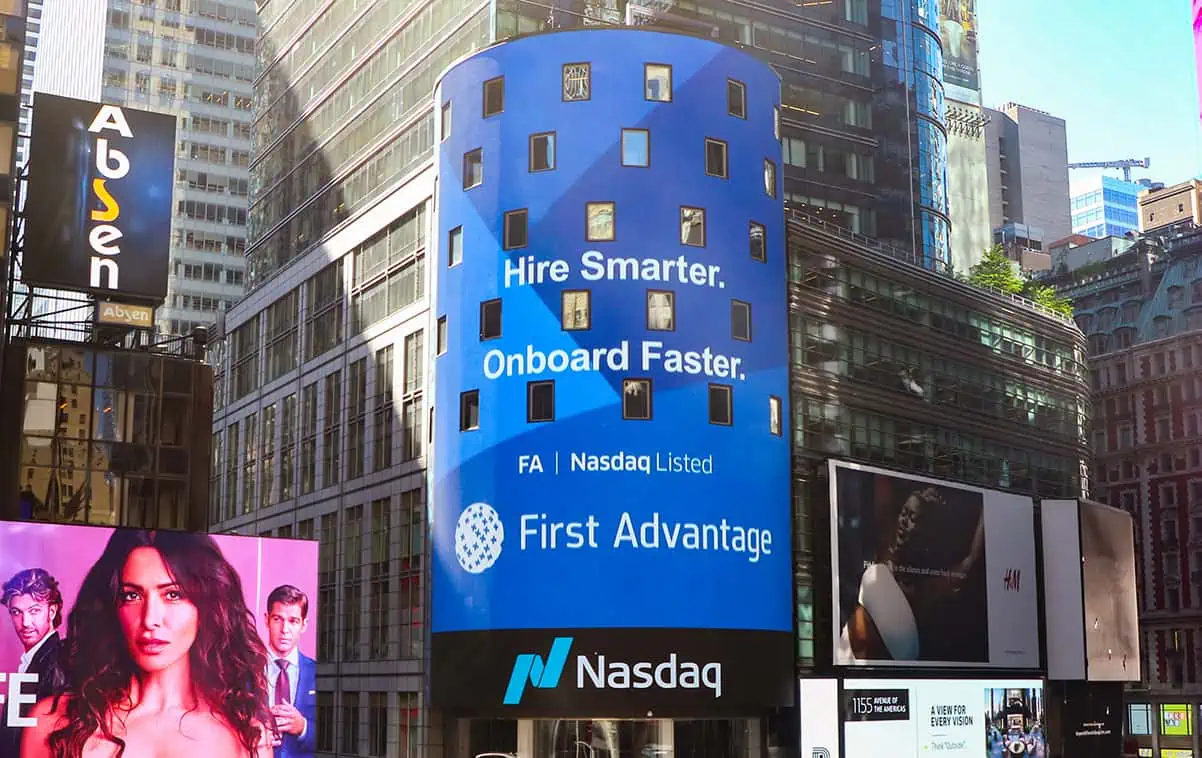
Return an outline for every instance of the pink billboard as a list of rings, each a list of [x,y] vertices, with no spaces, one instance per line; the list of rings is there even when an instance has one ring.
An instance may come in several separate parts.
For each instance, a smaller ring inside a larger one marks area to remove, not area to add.
[[[316,721],[316,620],[317,542],[309,541],[71,525],[0,522],[0,691],[0,758],[34,758],[91,755],[249,755],[259,758],[305,756],[314,754]]]

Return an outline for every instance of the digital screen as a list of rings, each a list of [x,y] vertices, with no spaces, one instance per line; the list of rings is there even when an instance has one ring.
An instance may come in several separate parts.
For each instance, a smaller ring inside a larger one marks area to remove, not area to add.
[[[843,687],[841,717],[843,726],[844,758],[875,758],[886,755],[896,758],[925,758],[932,755],[956,758],[1044,758],[1047,754],[1046,719],[1043,684],[1036,681],[944,680],[846,680]]]
[[[769,66],[742,51],[703,39],[659,32],[607,29],[531,36],[488,48],[452,67],[439,84],[438,266],[432,315],[445,338],[434,359],[432,695],[439,706],[458,713],[637,716],[741,714],[792,701],[793,636],[786,268],[776,115],[780,100],[779,77]]]
[[[830,461],[832,524],[833,593],[835,600],[835,664],[840,665],[913,665],[961,667],[1037,668],[1039,664],[1033,506],[1031,498],[975,488],[838,461]]]
[[[27,215],[20,276],[26,284],[93,292],[108,298],[161,302],[166,296],[173,204],[176,116],[38,93],[33,103],[27,207],[34,210]]]
[[[70,744],[116,744],[100,725],[123,723],[121,737],[130,746],[153,740],[185,740],[198,755],[215,750],[248,753],[265,743],[294,755],[313,755],[316,730],[316,593],[317,543],[307,541],[70,525],[0,522],[0,644],[0,758],[18,758],[21,754],[48,755]],[[188,706],[143,712],[137,703],[152,686],[156,697]]]
[[[1162,723],[1161,728],[1161,734],[1171,736],[1192,736],[1192,709],[1190,705],[1180,704],[1170,705],[1166,704],[1161,706]]]

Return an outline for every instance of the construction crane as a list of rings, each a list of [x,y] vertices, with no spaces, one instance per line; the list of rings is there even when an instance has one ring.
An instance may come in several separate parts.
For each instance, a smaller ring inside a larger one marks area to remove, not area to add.
[[[1142,159],[1126,159],[1110,161],[1069,163],[1067,167],[1071,169],[1086,168],[1121,169],[1123,171],[1124,181],[1131,182],[1131,168],[1142,168],[1147,169],[1150,165],[1150,157]]]

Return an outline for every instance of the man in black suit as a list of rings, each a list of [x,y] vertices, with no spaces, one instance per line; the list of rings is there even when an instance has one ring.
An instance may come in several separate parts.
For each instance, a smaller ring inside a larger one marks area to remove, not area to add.
[[[0,592],[0,603],[4,606],[23,649],[16,673],[37,675],[36,699],[40,700],[62,692],[66,686],[66,677],[59,660],[61,641],[56,629],[61,625],[63,602],[57,580],[43,568],[32,568],[20,572],[7,581]],[[0,758],[15,758],[19,757],[22,729],[4,726],[0,733]],[[33,706],[28,704],[22,706],[21,715],[26,716]],[[33,695],[27,686],[25,692]]]

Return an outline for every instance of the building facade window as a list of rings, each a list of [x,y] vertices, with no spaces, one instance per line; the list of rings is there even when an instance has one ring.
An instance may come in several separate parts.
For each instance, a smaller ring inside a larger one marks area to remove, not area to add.
[[[480,413],[479,394],[479,390],[472,390],[461,393],[460,400],[460,431],[478,430],[479,426],[479,417]]]
[[[490,300],[480,303],[480,341],[484,341],[499,338],[502,332],[502,302],[500,298]]]
[[[442,316],[437,320],[436,335],[436,355],[442,355],[446,353],[447,349],[447,316]]]
[[[712,424],[729,426],[733,424],[733,388],[729,385],[709,384],[709,420]]]
[[[564,64],[562,68],[562,98],[563,102],[587,101],[591,98],[591,65],[586,62]]]
[[[621,129],[621,138],[622,165],[628,167],[648,167],[650,162],[649,131],[644,129]]]
[[[764,187],[767,195],[772,198],[777,198],[777,168],[775,163],[771,160],[765,159],[764,164]]]
[[[665,290],[648,290],[646,297],[646,326],[648,330],[657,331],[671,331],[675,330],[674,307],[674,292]]]
[[[649,101],[662,102],[672,102],[672,66],[665,64],[647,63],[644,67],[645,91],[645,99]]]
[[[483,178],[483,171],[482,148],[477,148],[465,153],[463,160],[463,189],[466,190],[473,188],[482,184]]]
[[[424,415],[423,387],[425,350],[424,345],[424,330],[418,330],[404,337],[404,361],[402,387],[402,426],[401,457],[402,461],[412,461],[420,457],[424,451],[423,421]]]
[[[766,237],[766,229],[764,225],[753,221],[749,223],[749,248],[751,259],[761,262],[766,262],[767,258]]]
[[[728,144],[724,141],[712,138],[705,138],[705,170],[707,175],[724,179],[728,178]]]
[[[680,210],[680,241],[682,245],[701,247],[706,246],[706,235],[705,210],[701,208],[682,206]]]
[[[553,380],[529,382],[527,386],[527,421],[531,423],[553,421],[555,417],[555,385]]]
[[[460,226],[451,229],[448,233],[448,267],[456,266],[462,262],[463,247],[462,246],[462,227]]]
[[[318,423],[317,383],[314,382],[303,388],[301,395],[301,420],[300,473],[300,495],[308,494],[314,491],[316,476],[316,451]]]
[[[393,373],[394,358],[393,345],[388,345],[375,352],[375,399],[373,445],[373,471],[383,471],[392,466],[394,416]]]
[[[623,418],[629,420],[650,420],[652,416],[652,383],[650,379],[639,378],[623,379],[623,401],[622,408]]]
[[[741,341],[751,341],[752,337],[751,310],[751,303],[737,300],[731,300],[731,338]]]
[[[510,250],[525,248],[528,242],[528,211],[524,209],[505,212],[503,220],[503,249]]]
[[[615,212],[615,204],[611,202],[591,202],[586,204],[586,240],[591,242],[600,241],[613,241],[616,235]]]
[[[731,79],[727,79],[727,104],[728,114],[741,119],[746,119],[746,89],[744,83]]]
[[[323,390],[324,402],[324,422],[322,436],[322,487],[328,487],[339,483],[341,474],[341,465],[342,399],[342,375],[340,370],[336,370],[325,377]]]
[[[556,134],[552,132],[532,134],[529,139],[529,172],[540,172],[552,170],[556,167]]]
[[[483,83],[483,117],[486,118],[503,112],[504,108],[504,76],[489,79]]]
[[[441,120],[440,124],[441,128],[440,138],[445,141],[451,135],[452,121],[452,105],[450,100],[441,106]]]
[[[349,365],[348,370],[347,447],[346,476],[349,481],[362,476],[365,469],[365,457],[366,447],[365,430],[367,403],[367,381],[366,358],[360,358]]]
[[[782,436],[783,431],[782,426],[782,402],[781,398],[774,396],[769,396],[769,430],[772,435],[777,436]]]
[[[561,320],[563,331],[589,330],[591,324],[591,318],[590,305],[591,293],[587,290],[564,290],[561,294]]]

